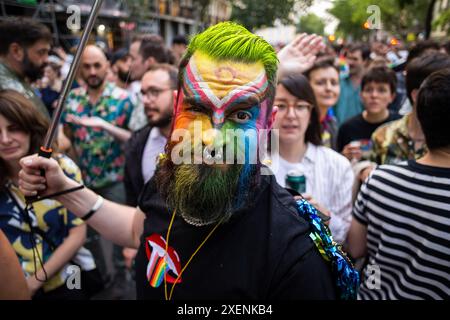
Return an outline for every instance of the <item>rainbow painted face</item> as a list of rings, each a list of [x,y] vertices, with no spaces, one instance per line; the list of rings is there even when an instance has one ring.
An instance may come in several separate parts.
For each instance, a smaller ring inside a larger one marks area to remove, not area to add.
[[[204,53],[196,52],[190,59],[183,73],[182,90],[176,107],[172,141],[176,146],[183,136],[183,142],[179,145],[174,147],[171,156],[174,163],[214,164],[227,163],[249,163],[249,159],[255,159],[257,151],[259,130],[266,128],[269,124],[270,114],[269,106],[271,102],[266,99],[269,88],[269,84],[264,67],[261,63],[249,63],[227,60],[215,61]],[[191,163],[186,156],[195,155]],[[179,154],[183,154],[183,161],[179,161]]]
[[[198,225],[203,225],[229,219],[234,211],[244,205],[248,200],[252,190],[253,181],[257,176],[258,131],[268,127],[272,119],[270,107],[271,102],[268,98],[270,87],[264,67],[261,63],[247,63],[228,60],[215,61],[205,54],[196,52],[190,59],[182,74],[182,89],[176,106],[174,125],[168,149],[168,157],[161,162],[157,176],[160,191],[165,196],[169,207],[174,208],[187,222]]]
[[[212,26],[202,33],[192,37],[185,57],[181,65],[181,85],[175,105],[173,128],[166,150],[168,154],[160,160],[155,179],[159,193],[165,199],[168,206],[182,216],[186,222],[197,225],[204,225],[223,222],[230,218],[235,211],[248,205],[258,184],[262,158],[259,151],[265,149],[259,138],[264,131],[270,127],[274,117],[271,108],[275,89],[273,82],[277,67],[277,58],[274,49],[263,39],[252,34],[243,27],[230,22],[226,22]]]

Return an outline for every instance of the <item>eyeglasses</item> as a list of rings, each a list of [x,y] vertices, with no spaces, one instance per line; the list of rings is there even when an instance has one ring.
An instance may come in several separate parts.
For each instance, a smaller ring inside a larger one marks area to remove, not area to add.
[[[287,113],[289,108],[293,108],[295,113],[298,114],[303,114],[311,110],[312,106],[313,105],[301,103],[297,104],[288,104],[284,102],[279,102],[278,104],[276,101],[274,105],[278,107],[278,112],[283,113]]]
[[[156,98],[158,98],[161,93],[170,90],[174,90],[171,88],[163,88],[165,89],[159,88],[153,88],[151,87],[146,90],[141,89],[141,93],[143,97],[144,96],[149,99],[153,97]]]

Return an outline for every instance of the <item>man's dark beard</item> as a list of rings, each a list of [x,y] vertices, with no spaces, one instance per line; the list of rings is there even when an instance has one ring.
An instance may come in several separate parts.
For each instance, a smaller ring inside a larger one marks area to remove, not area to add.
[[[29,58],[27,52],[25,51],[24,59],[22,65],[23,63],[23,71],[24,75],[28,78],[30,82],[34,82],[37,80],[42,78],[44,74],[44,71],[46,64],[43,64],[43,65],[39,67],[34,64]]]
[[[128,82],[130,79],[130,72],[128,71],[122,71],[119,67],[117,75],[120,81],[124,83],[128,83]]]
[[[105,81],[105,78],[102,79],[102,78],[95,76],[91,76],[93,77],[89,77],[85,79],[86,84],[90,89],[94,89],[95,90],[101,87]],[[95,78],[100,80],[93,84],[89,82],[89,78]]]
[[[148,122],[150,126],[155,127],[162,128],[166,127],[171,124],[172,118],[172,110],[169,112],[161,113],[161,117],[160,118],[156,120],[152,120],[148,118]]]
[[[250,182],[254,180],[256,173],[252,171],[244,182],[241,176],[244,166],[242,165],[229,165],[225,171],[213,166],[188,164],[183,165],[174,165],[169,159],[165,159],[161,164],[156,173],[156,180],[158,185],[158,189],[163,198],[171,210],[176,210],[178,215],[182,216],[186,222],[195,225],[207,225],[221,221],[225,222],[230,219],[234,211],[248,204],[248,196],[253,188]],[[243,201],[237,201],[238,196]],[[246,190],[240,190],[243,186]]]

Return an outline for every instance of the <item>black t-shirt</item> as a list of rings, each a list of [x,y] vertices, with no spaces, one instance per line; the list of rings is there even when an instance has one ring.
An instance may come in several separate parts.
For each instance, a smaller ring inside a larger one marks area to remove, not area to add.
[[[336,292],[329,265],[320,255],[309,236],[309,227],[306,221],[298,216],[293,198],[287,191],[279,186],[273,176],[262,176],[252,204],[249,208],[236,211],[230,221],[218,227],[209,239],[194,257],[182,275],[181,282],[175,286],[172,299],[211,299],[216,300],[237,299],[336,299]],[[141,243],[136,259],[136,282],[138,299],[165,299],[162,258],[165,248],[165,239],[172,214],[163,202],[156,189],[153,178],[146,185],[139,201],[139,207],[146,215]],[[214,226],[196,227],[188,224],[181,218],[176,216],[169,237],[169,254],[167,291],[170,292],[173,280]]]
[[[401,116],[390,112],[388,118],[381,122],[377,123],[370,123],[365,120],[361,114],[355,116],[351,118],[342,124],[338,131],[337,146],[339,152],[342,152],[343,148],[348,144],[353,141],[361,141],[361,150],[370,149],[370,139],[373,132],[380,126],[385,123],[399,119]]]

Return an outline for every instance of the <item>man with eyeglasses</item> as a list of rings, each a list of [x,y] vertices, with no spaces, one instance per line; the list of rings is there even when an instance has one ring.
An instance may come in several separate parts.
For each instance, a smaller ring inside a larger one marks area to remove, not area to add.
[[[138,197],[145,184],[152,178],[156,169],[157,161],[159,155],[164,152],[164,148],[169,137],[172,124],[174,98],[177,82],[177,78],[178,70],[173,66],[166,64],[157,64],[150,67],[148,71],[143,76],[141,84],[141,92],[144,108],[148,123],[144,128],[134,133],[126,145],[126,156],[124,181],[126,194],[126,201],[127,205],[135,207],[138,205]],[[131,268],[137,250],[126,247],[123,251],[127,267]]]
[[[154,34],[146,34],[146,35],[133,38],[130,46],[129,53],[131,58],[130,73],[130,79],[132,82],[128,90],[133,100],[135,107],[130,122],[130,130],[135,131],[141,129],[147,125],[147,118],[145,114],[142,98],[140,94],[141,84],[144,75],[149,69],[152,66],[159,63],[169,63],[170,57],[169,52],[161,36]]]

